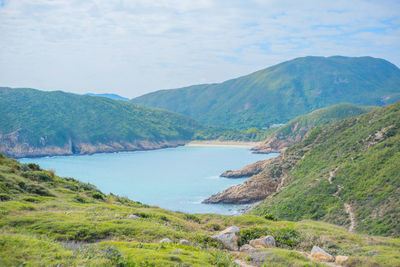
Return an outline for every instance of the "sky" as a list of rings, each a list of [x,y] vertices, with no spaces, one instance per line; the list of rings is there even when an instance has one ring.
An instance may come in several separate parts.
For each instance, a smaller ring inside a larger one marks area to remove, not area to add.
[[[43,90],[60,90],[82,94],[87,93],[114,93],[130,98],[161,89],[176,88],[195,84],[220,82],[256,71],[293,58],[310,55],[319,56],[341,55],[346,56],[370,56],[384,58],[400,67],[400,1],[382,0],[337,0],[333,1],[311,0],[294,1],[278,0],[214,0],[160,0],[156,1],[142,0],[0,0],[0,86],[37,88]]]

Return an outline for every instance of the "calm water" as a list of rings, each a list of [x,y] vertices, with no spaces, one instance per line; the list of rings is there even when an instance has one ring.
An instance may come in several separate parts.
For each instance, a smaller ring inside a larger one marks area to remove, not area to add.
[[[114,193],[121,196],[125,196],[136,201],[172,210],[193,213],[205,213],[238,214],[241,205],[219,205],[201,204],[202,200],[230,186],[242,183],[246,179],[230,179],[218,177],[221,173],[229,169],[235,170],[255,161],[276,156],[276,154],[252,154],[248,148],[236,147],[184,147],[148,151],[109,153],[89,155],[48,157],[40,158],[20,159],[22,163],[32,162],[40,164],[42,168],[55,170],[58,176],[73,177],[81,181],[93,184],[105,193]]]

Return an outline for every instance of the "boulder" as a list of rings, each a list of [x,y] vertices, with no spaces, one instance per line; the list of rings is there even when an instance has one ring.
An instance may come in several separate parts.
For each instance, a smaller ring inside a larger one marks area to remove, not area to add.
[[[317,246],[313,246],[311,253],[311,257],[317,260],[325,262],[334,262],[335,260],[335,258],[333,256],[326,252],[324,250]]]
[[[238,244],[239,238],[236,234],[238,231],[239,233],[239,228],[235,226],[231,226],[218,234],[211,237],[212,238],[217,241],[221,242],[224,247],[232,251],[236,251],[239,249]]]
[[[249,243],[249,245],[255,248],[271,248],[276,246],[275,240],[273,236],[267,235],[269,236],[264,236],[260,238],[252,240]]]
[[[335,263],[340,264],[338,265],[342,265],[345,264],[348,260],[348,256],[337,255],[335,259]]]
[[[182,245],[189,245],[190,247],[191,244],[188,240],[184,239],[182,239],[178,242]]]
[[[172,242],[169,238],[165,238],[159,241],[161,242],[158,243],[165,243],[170,244]]]
[[[256,251],[256,249],[248,244],[246,244],[240,247],[240,252],[251,252]]]
[[[140,217],[136,215],[132,214],[131,213],[128,217],[129,219],[133,219],[140,220]]]

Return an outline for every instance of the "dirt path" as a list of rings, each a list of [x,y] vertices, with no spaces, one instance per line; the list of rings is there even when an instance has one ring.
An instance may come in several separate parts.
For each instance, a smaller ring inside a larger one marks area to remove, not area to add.
[[[344,207],[347,214],[348,214],[350,219],[350,223],[349,232],[354,232],[356,226],[355,215],[350,204],[346,203],[344,203]]]
[[[350,221],[349,232],[353,233],[356,227],[355,214],[350,204],[346,203],[344,203],[344,209],[345,211],[349,216]],[[329,175],[328,180],[331,185],[332,183],[332,179],[335,175],[335,174],[339,167],[338,167],[334,170],[329,172]],[[343,187],[342,186],[338,184],[337,187],[338,187],[337,191],[333,194],[332,194],[333,196],[339,198],[341,201],[341,197],[339,195],[339,194]]]

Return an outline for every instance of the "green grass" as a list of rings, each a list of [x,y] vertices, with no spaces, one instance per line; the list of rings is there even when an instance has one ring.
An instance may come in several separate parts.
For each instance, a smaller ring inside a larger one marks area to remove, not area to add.
[[[204,124],[245,129],[253,127],[261,128],[276,123],[286,123],[297,116],[305,114],[317,109],[345,102],[352,103],[358,105],[381,106],[388,103],[393,103],[399,99],[400,85],[400,69],[386,60],[369,57],[346,57],[334,56],[332,57],[307,57],[297,58],[253,73],[248,75],[216,84],[205,84],[170,90],[162,90],[144,95],[133,99],[133,102],[150,106],[168,109],[188,116]]]
[[[365,233],[400,237],[400,204],[399,199],[400,191],[400,101],[392,105],[368,113],[314,129],[303,142],[288,149],[284,154],[284,162],[293,157],[300,159],[289,172],[285,180],[284,188],[266,199],[252,212],[256,214],[271,213],[282,219],[295,220],[310,219],[327,221],[336,224],[348,226],[350,222],[349,217],[344,210],[344,203],[350,204],[355,212],[356,230]],[[330,184],[329,179],[330,173],[334,173]]]
[[[79,182],[71,178],[61,178],[50,171],[42,170],[36,164],[23,164],[0,155],[0,194],[7,197],[0,202],[0,266],[7,266],[164,266],[234,266],[233,261],[235,257],[245,260],[249,255],[242,254],[232,255],[222,248],[221,244],[211,239],[211,235],[232,225],[239,226],[242,243],[266,234],[274,235],[278,248],[274,249],[261,249],[262,259],[268,266],[324,266],[306,258],[296,251],[309,251],[313,245],[319,245],[333,255],[350,255],[354,266],[400,264],[398,254],[400,243],[397,239],[348,233],[344,228],[325,223],[313,221],[292,222],[275,220],[253,215],[229,216],[214,214],[186,214],[150,206],[111,194],[105,196],[92,185]],[[180,239],[188,239],[194,246],[179,245]],[[174,242],[170,245],[157,243],[164,238],[169,238]],[[40,186],[43,190],[30,191],[31,185]],[[140,216],[139,220],[127,218],[131,213]],[[99,193],[103,198],[93,197]]]

